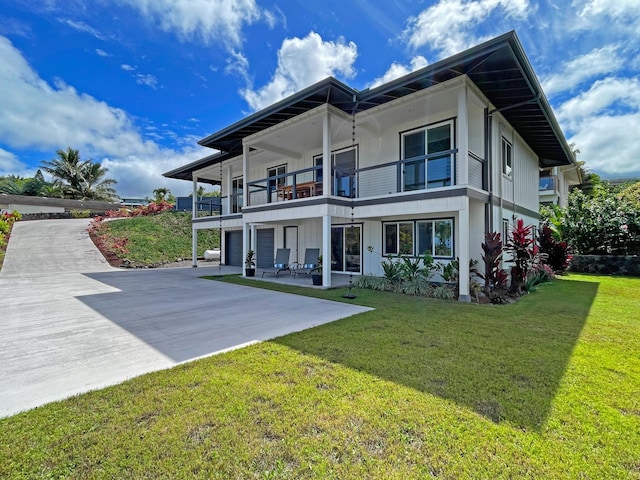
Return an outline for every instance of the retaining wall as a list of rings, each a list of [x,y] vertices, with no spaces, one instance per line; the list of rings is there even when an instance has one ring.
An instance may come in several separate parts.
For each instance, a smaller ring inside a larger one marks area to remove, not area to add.
[[[574,255],[571,260],[570,271],[584,273],[604,274],[626,276],[640,276],[640,256],[634,256],[593,255]]]

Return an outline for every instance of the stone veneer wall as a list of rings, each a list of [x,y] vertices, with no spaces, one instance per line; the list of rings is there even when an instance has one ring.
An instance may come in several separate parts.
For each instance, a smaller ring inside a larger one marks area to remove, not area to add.
[[[640,256],[634,256],[593,255],[574,255],[571,260],[570,271],[584,273],[607,274],[625,276],[640,276]]]

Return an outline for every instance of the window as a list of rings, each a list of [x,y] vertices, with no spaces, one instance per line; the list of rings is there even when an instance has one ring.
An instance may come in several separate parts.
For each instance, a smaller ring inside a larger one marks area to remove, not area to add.
[[[408,191],[449,186],[453,185],[453,162],[454,156],[450,153],[436,155],[440,152],[448,152],[453,149],[453,121],[449,121],[415,131],[409,132],[402,135],[402,159],[416,159],[403,164],[403,191]]]
[[[243,181],[242,177],[237,177],[232,180],[231,208],[231,213],[240,213],[243,205]]]
[[[286,173],[286,163],[285,165],[281,165],[273,167],[267,169],[267,177],[269,177],[268,183],[269,191],[275,191],[278,185],[286,185],[286,177],[275,179],[269,178],[274,176],[282,175]]]
[[[501,144],[502,146],[501,151],[502,169],[502,173],[506,176],[510,178],[512,177],[513,169],[512,146],[503,136]]]
[[[510,228],[509,220],[507,219],[503,219],[502,222],[502,238],[501,238],[503,245],[508,241]]]
[[[453,258],[453,219],[439,219],[435,220],[404,221],[383,223],[383,234],[384,238],[383,255],[399,255],[422,256],[426,251],[435,257]]]

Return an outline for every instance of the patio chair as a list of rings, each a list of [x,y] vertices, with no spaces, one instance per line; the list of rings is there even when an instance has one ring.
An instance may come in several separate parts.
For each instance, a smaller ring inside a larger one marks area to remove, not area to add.
[[[298,264],[298,268],[293,269],[292,272],[293,277],[296,278],[300,274],[304,274],[308,275],[317,270],[319,265],[318,264],[318,259],[320,255],[320,248],[307,248],[305,251],[304,264]]]
[[[273,268],[263,270],[262,275],[263,279],[265,274],[274,274],[276,277],[279,276],[280,272],[287,271],[291,273],[289,264],[290,250],[289,248],[281,248],[277,249],[277,250]]]

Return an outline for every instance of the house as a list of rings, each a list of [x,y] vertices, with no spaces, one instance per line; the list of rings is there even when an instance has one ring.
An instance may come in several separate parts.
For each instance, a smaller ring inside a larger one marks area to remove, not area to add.
[[[168,177],[192,181],[194,196],[200,182],[221,185],[222,215],[193,218],[193,235],[201,229],[221,228],[223,263],[240,266],[249,248],[257,252],[257,268],[272,266],[276,248],[291,248],[290,262],[303,260],[305,248],[319,248],[323,257],[323,286],[331,286],[331,273],[382,275],[381,259],[400,254],[419,257],[427,250],[440,262],[460,258],[460,301],[469,301],[469,259],[480,259],[485,231],[502,231],[521,217],[528,224],[538,224],[540,169],[572,165],[574,158],[515,32],[509,33],[372,89],[358,91],[333,78],[326,79],[202,139],[199,143],[219,152],[164,174]]]
[[[571,187],[582,184],[582,178],[580,169],[577,165],[573,165],[555,167],[544,169],[540,172],[539,187],[540,205],[558,205],[561,207],[566,207]]]

